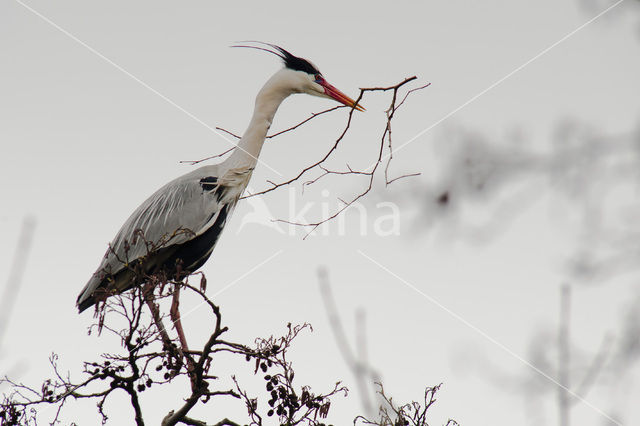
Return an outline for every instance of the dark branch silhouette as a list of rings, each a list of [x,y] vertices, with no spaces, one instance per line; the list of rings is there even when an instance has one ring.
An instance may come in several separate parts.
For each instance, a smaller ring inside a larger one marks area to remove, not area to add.
[[[384,402],[380,409],[378,417],[369,419],[363,416],[358,416],[354,421],[354,425],[397,426],[429,426],[427,416],[430,409],[436,401],[436,393],[440,390],[441,384],[433,387],[427,387],[424,392],[423,400],[419,402],[415,401],[403,404],[396,404],[391,397],[386,394],[383,385],[378,383],[379,390],[378,391]],[[456,421],[449,419],[443,426],[460,426]]]
[[[96,309],[96,319],[89,332],[108,333],[119,336],[122,346],[121,351],[104,353],[98,361],[85,361],[79,374],[66,373],[60,370],[57,355],[53,354],[49,359],[54,377],[45,380],[36,388],[5,377],[0,382],[10,386],[9,392],[5,393],[0,404],[0,425],[34,425],[38,423],[38,410],[46,405],[54,408],[48,423],[60,422],[64,407],[73,400],[94,400],[103,423],[109,418],[104,404],[115,392],[123,392],[128,395],[135,425],[145,425],[143,409],[139,395],[151,387],[167,385],[180,377],[187,377],[189,385],[186,398],[178,397],[176,407],[168,411],[161,424],[167,426],[179,424],[200,425],[228,425],[245,424],[227,419],[212,423],[188,415],[197,404],[206,404],[215,399],[230,398],[247,403],[248,397],[236,376],[253,376],[268,373],[265,377],[270,409],[264,415],[268,417],[275,414],[286,424],[299,424],[320,425],[319,419],[328,416],[331,398],[338,393],[346,394],[346,389],[338,383],[328,393],[314,393],[308,385],[294,386],[294,371],[292,363],[287,359],[287,352],[300,332],[312,329],[308,324],[298,326],[288,325],[284,337],[257,338],[255,345],[247,345],[223,339],[229,327],[223,326],[220,308],[203,293],[206,282],[203,273],[196,273],[181,281],[170,280],[162,276],[147,276],[145,285],[106,299]],[[210,323],[201,325],[208,328],[210,335],[199,349],[193,349],[187,343],[188,334],[180,326],[178,295],[182,291],[195,295],[209,312]],[[213,358],[219,353],[230,353],[255,363],[244,375],[240,370],[233,378],[234,386],[224,386],[212,370],[219,367]],[[257,406],[248,411],[252,424],[261,425]],[[199,285],[195,286],[190,282],[199,279]],[[277,389],[277,396],[273,396],[273,389]]]
[[[58,355],[52,354],[49,359],[52,375],[35,387],[4,376],[0,383],[10,387],[0,400],[0,426],[32,426],[45,422],[55,424],[73,415],[70,406],[84,400],[93,401],[97,408],[97,415],[103,424],[109,420],[109,414],[106,403],[117,393],[127,395],[133,422],[138,426],[147,424],[141,394],[149,389],[174,383],[187,383],[161,421],[161,426],[182,424],[203,426],[248,424],[262,426],[274,418],[282,425],[324,426],[336,396],[348,396],[348,389],[338,381],[325,392],[315,392],[309,384],[297,384],[295,370],[288,352],[301,332],[312,331],[310,324],[297,325],[287,324],[284,335],[257,339],[250,345],[226,340],[228,327],[223,324],[221,309],[205,294],[206,278],[202,272],[191,274],[182,280],[171,279],[159,273],[142,277],[145,283],[121,294],[110,296],[96,304],[94,322],[89,328],[89,334],[107,333],[120,338],[120,347],[104,353],[96,360],[83,362],[78,372],[61,371]],[[199,330],[207,330],[208,336],[199,346],[189,342],[191,333],[181,326],[179,298],[182,292],[197,297],[200,306],[208,311],[209,322],[200,322]],[[229,399],[245,406],[247,419],[197,419],[191,413],[195,406],[214,403],[222,398]],[[221,353],[245,359],[248,363],[246,371],[239,369],[224,380],[219,371],[223,368]],[[244,385],[257,380],[265,387],[259,395],[250,395]],[[140,272],[143,268],[127,263],[128,267]],[[188,380],[176,382],[181,377]]]

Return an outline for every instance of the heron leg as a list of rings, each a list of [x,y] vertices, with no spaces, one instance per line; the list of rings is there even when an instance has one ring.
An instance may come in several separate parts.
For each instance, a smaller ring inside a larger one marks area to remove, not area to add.
[[[188,353],[189,351],[188,345],[182,324],[179,309],[180,287],[180,283],[175,283],[173,292],[172,297],[172,302],[170,310],[170,314],[172,322],[178,336],[181,346],[183,353]],[[190,357],[186,357],[188,367],[190,372],[193,371],[194,367],[193,359]]]
[[[153,321],[160,336],[164,346],[170,355],[168,360],[171,366],[173,363],[171,358],[176,360],[172,375],[174,376],[178,374],[183,363],[184,355],[182,349],[177,347],[172,341],[164,325],[160,312],[159,307],[155,302],[153,293],[157,283],[150,279],[142,288],[143,297],[151,313]]]

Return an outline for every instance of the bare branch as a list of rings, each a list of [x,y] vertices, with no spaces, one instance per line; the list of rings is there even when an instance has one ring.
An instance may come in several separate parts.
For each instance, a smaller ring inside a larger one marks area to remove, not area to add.
[[[318,275],[320,290],[331,328],[339,350],[345,362],[351,371],[355,379],[360,397],[362,406],[365,412],[369,415],[373,414],[373,405],[371,401],[368,385],[379,381],[379,376],[371,367],[368,363],[365,355],[366,349],[357,344],[354,352],[349,343],[336,306],[335,300],[332,293],[327,271],[324,268],[318,271]],[[359,335],[363,340],[363,331]],[[359,342],[364,345],[364,342]]]
[[[309,235],[319,226],[335,218],[371,191],[376,173],[381,162],[386,148],[389,153],[384,170],[385,182],[386,187],[397,180],[420,175],[417,173],[409,173],[393,178],[389,178],[389,169],[393,156],[391,123],[396,112],[407,100],[410,95],[418,91],[430,87],[429,83],[411,89],[404,93],[399,103],[399,91],[407,84],[417,79],[414,75],[394,85],[361,88],[355,104],[360,103],[366,94],[377,92],[391,92],[392,96],[386,112],[386,120],[376,153],[377,157],[372,166],[364,170],[355,170],[348,166],[346,171],[332,170],[326,166],[327,161],[333,156],[351,128],[355,109],[349,107],[346,119],[346,124],[328,150],[317,160],[303,168],[295,175],[287,179],[277,182],[268,179],[269,188],[246,194],[241,198],[248,198],[267,194],[296,182],[313,171],[320,171],[320,174],[303,182],[303,189],[330,175],[354,175],[366,178],[365,188],[355,195],[335,211],[320,220],[308,223],[291,221],[280,219],[276,221],[309,229],[305,237]],[[294,125],[270,135],[266,138],[272,138],[297,129],[316,118],[322,115],[348,107],[340,105],[315,113]],[[231,151],[228,150],[220,154],[200,160],[188,162],[192,164],[196,164],[206,160],[222,156]],[[216,128],[238,138],[237,134],[219,127]]]
[[[288,180],[273,184],[270,188],[251,194],[250,196],[265,194],[292,183],[298,180],[305,174],[314,169],[319,169],[324,172],[318,177],[303,183],[307,186],[313,184],[328,174],[346,175],[350,174],[366,176],[367,180],[366,187],[349,200],[343,200],[343,205],[327,216],[317,221],[306,223],[279,219],[275,221],[309,228],[305,238],[311,234],[321,225],[334,219],[341,214],[371,191],[376,173],[381,162],[386,145],[389,152],[384,174],[386,186],[401,178],[419,175],[417,174],[407,174],[390,180],[388,176],[389,166],[393,158],[391,132],[391,124],[398,106],[397,102],[399,90],[406,84],[418,78],[414,76],[407,78],[394,86],[382,87],[361,88],[356,102],[359,103],[367,92],[379,92],[392,91],[392,98],[386,113],[387,118],[377,152],[377,159],[371,168],[363,170],[354,170],[349,167],[349,172],[331,171],[323,165],[336,150],[350,128],[354,109],[350,110],[345,128],[327,153],[318,161],[306,167],[296,176]],[[419,88],[412,89],[412,92],[428,87],[429,83]],[[403,98],[404,103],[410,93],[408,91]]]
[[[312,113],[310,117],[290,127],[283,130],[270,135],[266,136],[266,140],[267,139],[273,138],[296,129],[300,127],[315,118],[322,115],[342,108],[347,108],[343,104],[335,107],[315,113]],[[205,161],[222,157],[233,150],[237,147],[232,147],[219,154],[211,156],[198,160],[183,160],[179,163],[187,163],[193,165],[198,164]],[[216,129],[224,132],[237,139],[240,139],[240,136],[228,130],[221,127],[216,127]]]
[[[558,387],[559,424],[563,426],[570,426],[570,382],[569,369],[571,361],[570,356],[570,328],[571,290],[568,285],[564,285],[561,290],[560,317],[558,335],[558,360],[559,382],[561,386]]]
[[[69,400],[95,399],[99,415],[105,423],[108,417],[104,404],[115,391],[128,394],[135,425],[144,426],[143,412],[139,394],[150,387],[169,383],[181,376],[189,379],[190,388],[187,396],[177,409],[170,410],[161,422],[163,426],[180,424],[197,425],[236,425],[241,424],[228,419],[213,423],[191,417],[189,413],[197,404],[205,404],[212,399],[228,397],[246,402],[248,397],[234,377],[235,389],[224,388],[217,375],[212,373],[214,355],[223,351],[255,361],[254,375],[270,371],[267,393],[276,408],[263,415],[270,416],[274,413],[291,424],[297,424],[303,421],[310,425],[317,425],[328,414],[331,396],[347,390],[338,383],[332,391],[321,394],[312,393],[309,386],[294,387],[294,372],[292,364],[287,358],[287,353],[298,333],[311,328],[307,323],[299,326],[288,325],[284,337],[257,338],[254,348],[238,343],[226,341],[220,338],[228,329],[222,325],[220,309],[204,293],[204,276],[199,272],[200,288],[189,284],[189,275],[182,281],[169,280],[161,274],[140,277],[146,284],[119,295],[110,296],[102,304],[96,322],[90,328],[117,335],[121,338],[124,352],[103,354],[100,361],[83,363],[84,380],[76,380],[58,369],[57,355],[52,355],[50,360],[53,376],[38,387],[32,387],[7,379],[0,379],[0,383],[8,384],[12,389],[0,401],[0,425],[37,425],[37,407],[50,405],[55,409],[49,422],[56,423]],[[180,291],[188,291],[201,299],[204,306],[208,306],[212,317],[211,335],[200,349],[188,348],[187,335],[181,324],[179,299]],[[249,412],[249,417],[259,424],[260,414]],[[164,324],[164,320],[170,316],[174,330]],[[277,388],[280,396],[274,399],[271,392]],[[170,313],[163,313],[166,305]]]
[[[401,405],[397,405],[387,393],[381,383],[377,383],[378,387],[378,394],[382,397],[384,404],[380,409],[379,418],[373,419],[369,419],[363,416],[357,416],[354,420],[354,425],[361,424],[365,425],[388,426],[396,426],[400,425],[415,426],[429,426],[427,420],[427,416],[430,409],[436,401],[435,397],[442,384],[432,387],[427,387],[424,392],[423,400],[420,402],[415,401]],[[445,426],[460,426],[456,421],[449,419]]]
[[[17,295],[21,286],[22,280],[33,238],[34,229],[36,224],[35,219],[31,217],[25,217],[23,221],[16,249],[2,297],[0,299],[0,349],[2,348],[3,340],[10,318]]]
[[[180,163],[187,163],[193,165],[199,164],[199,163],[213,159],[219,158],[234,150],[237,147],[233,147],[228,149],[221,153],[198,160],[181,160]],[[228,132],[225,130],[220,128],[216,128],[226,132]]]
[[[290,127],[283,130],[270,135],[266,136],[267,139],[273,138],[285,133],[289,132],[298,128],[315,118],[321,115],[343,108],[348,108],[343,105],[338,105],[340,106],[333,107],[316,113],[312,113],[310,117]]]

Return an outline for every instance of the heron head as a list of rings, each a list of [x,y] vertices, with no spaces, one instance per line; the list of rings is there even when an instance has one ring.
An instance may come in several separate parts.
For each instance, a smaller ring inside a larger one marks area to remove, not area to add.
[[[253,41],[267,47],[252,46],[250,45],[237,45],[232,47],[243,47],[261,50],[271,53],[281,58],[284,62],[285,68],[277,74],[277,79],[287,86],[286,88],[294,93],[304,93],[315,96],[333,99],[342,104],[356,109],[363,112],[365,109],[355,101],[327,82],[317,66],[303,58],[295,56],[281,47],[271,44]]]

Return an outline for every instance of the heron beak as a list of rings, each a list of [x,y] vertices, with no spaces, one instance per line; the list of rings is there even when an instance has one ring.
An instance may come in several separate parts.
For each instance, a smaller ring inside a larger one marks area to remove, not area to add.
[[[365,111],[365,108],[358,104],[352,99],[330,84],[326,81],[318,82],[324,89],[326,95],[335,100],[345,105],[353,108],[359,111]]]

